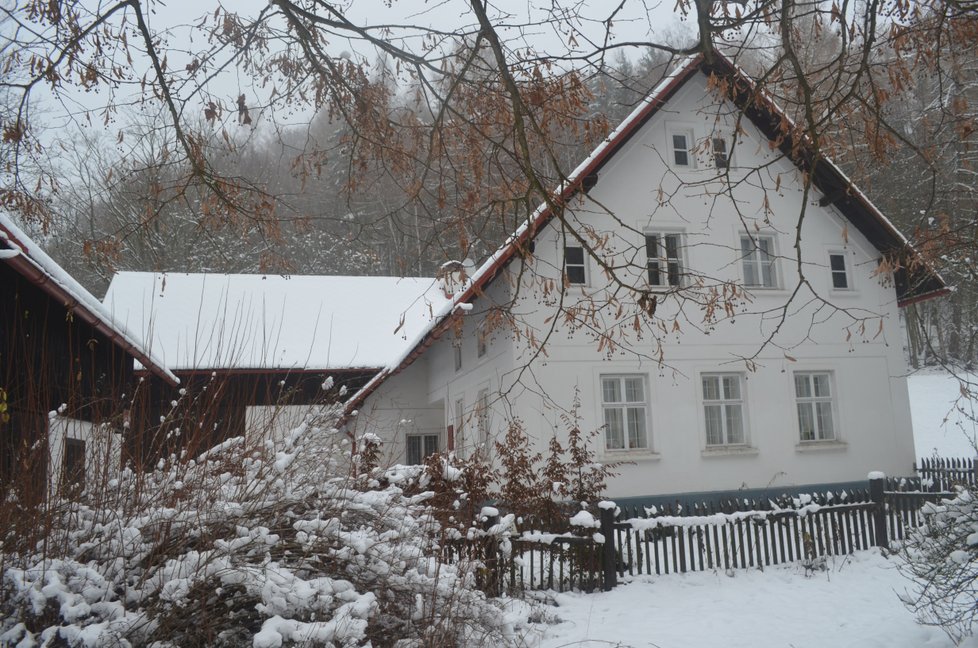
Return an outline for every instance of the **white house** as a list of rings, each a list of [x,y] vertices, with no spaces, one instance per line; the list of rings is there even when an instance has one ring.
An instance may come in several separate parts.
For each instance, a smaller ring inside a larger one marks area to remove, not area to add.
[[[397,458],[415,460],[429,448],[450,448],[464,454],[501,437],[510,421],[518,418],[542,452],[553,434],[565,437],[570,424],[597,431],[600,460],[626,462],[608,488],[613,498],[861,481],[870,469],[905,475],[912,470],[914,454],[899,308],[909,302],[938,295],[947,289],[882,213],[827,159],[814,163],[809,149],[781,136],[785,118],[731,63],[718,55],[711,63],[696,57],[671,74],[568,178],[550,205],[543,205],[467,282],[403,351],[348,404],[357,426],[384,436]],[[802,174],[810,174],[814,182],[806,195]]]

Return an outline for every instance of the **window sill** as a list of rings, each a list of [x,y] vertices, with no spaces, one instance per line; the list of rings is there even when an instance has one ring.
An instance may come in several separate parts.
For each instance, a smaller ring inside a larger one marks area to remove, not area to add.
[[[804,453],[811,452],[840,451],[845,451],[848,447],[848,443],[841,441],[803,441],[796,445],[796,452],[800,452]]]
[[[701,456],[705,458],[737,456],[755,456],[759,454],[758,448],[751,446],[715,446],[701,450]]]
[[[605,449],[603,452],[603,458],[607,460],[632,462],[645,461],[658,461],[662,459],[659,453],[645,449],[641,450],[611,450]]]

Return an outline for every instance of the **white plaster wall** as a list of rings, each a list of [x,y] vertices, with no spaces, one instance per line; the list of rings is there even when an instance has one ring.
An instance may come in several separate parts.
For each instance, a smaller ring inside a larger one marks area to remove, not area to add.
[[[287,434],[305,422],[320,420],[336,410],[336,405],[289,405],[247,406],[245,417],[245,444],[247,448],[257,447],[268,440],[277,441],[283,440]]]
[[[604,168],[588,199],[575,199],[565,216],[624,275],[643,285],[645,231],[681,231],[686,239],[685,264],[698,272],[699,289],[684,300],[660,293],[656,317],[665,327],[634,331],[629,292],[610,290],[596,262],[589,261],[589,285],[560,291],[560,269],[565,236],[554,223],[538,235],[528,281],[518,289],[513,309],[521,336],[494,342],[488,358],[474,362],[474,331],[484,310],[513,297],[501,276],[465,317],[463,371],[454,372],[450,334],[437,341],[417,363],[384,386],[396,401],[443,405],[445,425],[453,421],[454,400],[461,394],[468,410],[480,385],[489,384],[494,395],[493,430],[501,434],[508,418],[520,417],[542,451],[552,434],[567,435],[562,419],[579,393],[581,429],[598,429],[602,424],[599,378],[606,374],[643,374],[647,379],[651,449],[633,452],[601,452],[602,460],[628,462],[609,486],[609,495],[616,497],[863,480],[870,469],[905,475],[911,470],[914,455],[899,317],[893,285],[873,276],[879,252],[832,208],[819,207],[817,191],[805,199],[796,167],[772,155],[767,140],[731,107],[713,102],[702,74],[690,82]],[[747,446],[739,452],[707,452],[699,382],[704,372],[738,372],[745,378]],[[800,444],[792,372],[806,370],[830,371],[834,377],[837,443]],[[730,312],[719,308],[714,322],[703,321],[712,291],[727,291],[743,282],[739,240],[742,232],[760,232],[775,237],[781,281],[776,289],[756,289],[737,295]],[[667,162],[669,135],[676,127],[692,132],[696,140],[741,132],[733,153],[729,180],[723,179],[706,155],[699,155],[695,170],[674,169]],[[828,251],[845,251],[855,289],[845,292],[831,291]],[[587,317],[584,327],[571,327],[555,316],[560,309],[586,308],[597,302],[609,305]],[[799,264],[810,286],[796,294]],[[427,378],[426,394],[415,391],[424,374]],[[545,342],[545,354],[528,339]],[[389,397],[378,392],[367,404]],[[795,242],[800,240],[801,260],[796,259]]]
[[[119,469],[121,461],[122,440],[120,435],[104,425],[95,425],[87,421],[56,415],[49,417],[49,451],[48,476],[49,493],[54,496],[62,486],[65,438],[85,441],[85,465],[86,483],[88,487],[104,476]]]
[[[369,432],[383,439],[381,461],[385,466],[405,462],[405,439],[408,434],[439,434],[439,448],[444,448],[447,442],[444,426],[444,409],[440,403],[428,403],[428,358],[423,356],[402,372],[389,378],[367,399],[355,418],[347,427],[356,436]]]

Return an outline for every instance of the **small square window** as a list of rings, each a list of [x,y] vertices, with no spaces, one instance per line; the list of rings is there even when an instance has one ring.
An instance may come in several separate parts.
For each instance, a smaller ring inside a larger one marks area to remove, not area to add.
[[[778,286],[774,238],[773,236],[761,235],[756,236],[742,235],[740,240],[745,287],[774,288]]]
[[[572,246],[564,247],[565,275],[568,284],[577,285],[581,285],[586,284],[587,277],[584,251],[582,247]]]
[[[680,286],[683,278],[682,241],[682,234],[675,233],[667,234],[658,233],[646,235],[647,268],[649,285],[661,287]]]
[[[835,290],[848,290],[851,288],[845,254],[841,253],[830,253],[829,256],[832,287]]]
[[[406,463],[409,465],[418,465],[424,462],[426,458],[438,452],[438,434],[409,434],[406,438]]]
[[[691,167],[691,156],[690,149],[691,137],[686,133],[674,133],[671,137],[673,160],[674,165],[678,167]]]
[[[712,143],[712,150],[715,167],[718,169],[726,169],[729,165],[729,160],[726,140],[723,138],[715,137],[711,139]]]

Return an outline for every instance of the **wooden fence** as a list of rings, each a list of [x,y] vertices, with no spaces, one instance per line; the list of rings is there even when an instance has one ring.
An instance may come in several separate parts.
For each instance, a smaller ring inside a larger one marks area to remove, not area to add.
[[[682,507],[661,507],[638,510],[617,508],[613,503],[600,505],[600,518],[581,535],[528,532],[519,537],[491,540],[479,550],[483,567],[480,573],[485,591],[492,595],[540,589],[610,590],[623,575],[664,574],[721,569],[759,568],[797,561],[807,569],[817,569],[827,556],[843,555],[905,538],[906,532],[924,522],[919,508],[927,501],[935,502],[956,495],[952,492],[926,490],[930,481],[917,478],[878,478],[869,481],[868,488],[836,495],[804,496],[775,500],[725,500]],[[487,527],[498,520],[489,519]]]
[[[947,458],[936,457],[920,459],[920,465],[915,467],[918,476],[928,484],[932,490],[949,490],[955,485],[962,485],[975,486],[978,482],[978,461],[974,458]]]

